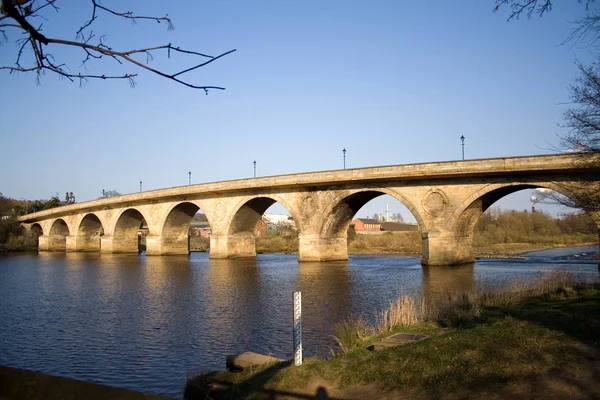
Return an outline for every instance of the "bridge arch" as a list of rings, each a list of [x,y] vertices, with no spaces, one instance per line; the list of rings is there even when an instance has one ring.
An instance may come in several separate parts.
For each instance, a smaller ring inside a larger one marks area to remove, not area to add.
[[[104,228],[102,223],[97,215],[93,213],[89,213],[84,215],[79,224],[76,239],[77,241],[75,250],[80,251],[99,251],[100,249],[101,238],[104,234]]]
[[[555,182],[511,182],[509,183],[499,183],[486,185],[473,193],[463,201],[461,205],[456,209],[449,221],[448,230],[454,232],[455,236],[468,238],[472,240],[474,229],[481,215],[497,201],[504,197],[521,190],[543,188],[552,190],[572,199],[577,199],[577,194],[562,185]],[[600,233],[600,210],[596,211],[588,211],[587,213],[596,224]]]
[[[367,188],[347,191],[346,191],[334,198],[329,204],[323,213],[324,219],[320,232],[322,238],[346,237],[346,233],[354,216],[360,209],[370,201],[380,196],[387,194],[399,201],[409,210],[416,220],[421,232],[425,232],[427,228],[424,220],[412,202],[408,198],[394,190],[387,188]]]
[[[29,229],[32,233],[38,237],[43,235],[44,234],[42,225],[39,223],[33,223],[30,227]]]
[[[194,202],[183,201],[174,204],[170,207],[162,224],[161,233],[161,249],[160,254],[188,254],[190,250],[189,237],[190,224],[198,211],[202,210],[200,206]],[[205,213],[209,226],[211,221]]]
[[[112,253],[136,253],[141,251],[141,238],[139,235],[140,230],[144,224],[146,224],[147,219],[137,208],[128,208],[123,210],[117,218],[116,221],[113,233],[112,244]]]
[[[70,233],[68,225],[61,217],[52,222],[48,236],[48,250],[53,251],[66,251],[66,243],[67,237]]]
[[[255,229],[257,224],[261,219],[264,213],[275,203],[280,203],[290,214],[296,225],[296,229],[301,232],[299,214],[283,197],[276,195],[259,195],[252,197],[248,197],[239,202],[232,212],[230,221],[226,229],[227,243],[227,251],[228,257],[254,257],[256,254],[256,246]],[[212,237],[211,240],[211,249],[213,242]]]
[[[33,223],[29,228],[29,234],[32,239],[35,240],[35,244],[39,249],[39,238],[44,234],[42,225],[38,223]]]
[[[370,201],[382,195],[389,195],[407,208],[416,220],[421,231],[422,237],[427,228],[426,223],[411,200],[407,197],[393,189],[385,187],[374,186],[341,191],[320,210],[318,216],[317,229],[312,233],[308,232],[300,236],[300,243],[299,260],[304,261],[346,260],[348,256],[347,232],[353,218],[360,209]]]

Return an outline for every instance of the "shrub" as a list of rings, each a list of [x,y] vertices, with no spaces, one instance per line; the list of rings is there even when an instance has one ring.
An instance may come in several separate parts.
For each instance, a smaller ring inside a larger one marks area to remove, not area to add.
[[[358,347],[372,332],[372,330],[369,325],[363,317],[359,316],[360,317],[351,318],[344,320],[334,325],[334,330],[335,334],[333,337],[336,341],[338,346],[344,353]]]

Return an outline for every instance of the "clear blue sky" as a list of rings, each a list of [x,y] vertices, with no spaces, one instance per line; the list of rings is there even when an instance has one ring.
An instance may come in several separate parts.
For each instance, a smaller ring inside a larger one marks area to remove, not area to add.
[[[583,13],[584,6],[573,1],[556,2],[554,10],[543,17],[507,22],[508,12],[492,13],[493,0],[438,1],[183,1],[103,1],[104,6],[158,16],[168,13],[177,28],[172,32],[153,22],[128,23],[102,13],[93,30],[96,35],[106,34],[106,43],[117,50],[169,43],[214,55],[236,48],[237,52],[191,74],[189,79],[198,84],[225,86],[227,90],[202,93],[129,66],[121,67],[112,61],[89,65],[90,72],[112,73],[137,72],[137,87],[131,90],[126,81],[92,81],[83,88],[48,73],[37,86],[34,74],[11,75],[0,70],[0,130],[3,166],[0,175],[0,193],[13,198],[46,198],[72,190],[80,202],[99,197],[103,188],[126,193],[138,191],[141,179],[145,190],[188,184],[188,170],[196,183],[251,177],[254,159],[260,176],[342,168],[342,148],[347,148],[347,168],[460,159],[460,136],[464,134],[467,159],[548,153],[555,142],[568,94],[567,86],[577,74],[574,60],[590,61],[590,50],[560,45],[573,27],[572,22]],[[49,36],[74,39],[77,28],[88,18],[91,8],[87,1],[59,0],[60,13],[48,12],[43,31]],[[193,65],[193,59],[157,54],[151,65],[173,72]],[[50,45],[46,51],[66,60],[74,71],[78,71],[82,54],[66,54]],[[16,52],[12,36],[0,49],[0,62],[12,65]],[[529,208],[528,192],[504,200],[502,207]],[[372,202],[364,213],[384,212],[386,199]]]

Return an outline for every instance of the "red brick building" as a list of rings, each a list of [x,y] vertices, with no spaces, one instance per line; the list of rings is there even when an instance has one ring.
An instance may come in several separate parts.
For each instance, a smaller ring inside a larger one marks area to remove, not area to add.
[[[357,233],[373,232],[377,232],[382,230],[382,222],[377,220],[364,218],[355,218],[352,222]]]

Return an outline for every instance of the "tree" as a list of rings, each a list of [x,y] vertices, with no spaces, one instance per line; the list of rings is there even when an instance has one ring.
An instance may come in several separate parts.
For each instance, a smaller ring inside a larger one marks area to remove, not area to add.
[[[563,117],[565,121],[562,125],[568,129],[568,133],[561,136],[561,146],[568,151],[575,151],[579,155],[577,163],[600,165],[600,66],[596,63],[587,67],[578,62],[580,75],[569,88],[572,107],[565,112]],[[552,193],[551,200],[572,208],[579,208],[589,211],[600,210],[600,183],[596,180],[585,180],[570,189],[581,194],[576,198],[570,198]]]
[[[166,25],[169,32],[175,28],[169,16],[158,17],[139,15],[130,11],[120,12],[101,4],[100,0],[89,0],[90,8],[90,18],[82,23],[76,33],[76,40],[44,36],[42,23],[57,17],[61,9],[57,6],[58,0],[1,0],[0,35],[5,42],[10,41],[16,43],[15,64],[11,66],[0,66],[0,70],[7,70],[11,73],[22,72],[35,72],[39,83],[40,76],[46,72],[51,72],[72,81],[78,80],[82,86],[90,79],[127,79],[133,88],[136,84],[134,79],[138,75],[129,71],[113,75],[100,72],[89,72],[88,67],[92,61],[107,58],[111,59],[118,63],[138,67],[191,88],[204,90],[207,95],[210,88],[224,90],[223,87],[193,84],[185,79],[184,75],[235,51],[231,50],[216,56],[212,56],[169,44],[133,49],[117,49],[107,44],[104,35],[97,35],[91,29],[98,16],[102,13],[134,22],[143,21],[152,21]],[[148,65],[157,51],[166,51],[169,58],[173,54],[190,56],[196,59],[193,65],[175,73],[169,73],[153,68]],[[50,51],[59,47],[67,49],[73,49],[81,53],[83,71],[75,72],[64,62],[55,59]],[[139,60],[140,57],[146,57],[146,63]]]
[[[73,192],[66,192],[65,199],[65,203],[67,204],[71,204],[75,203],[75,197],[73,194]]]
[[[58,195],[51,197],[49,200],[43,203],[42,210],[45,210],[61,206],[62,205]]]
[[[384,216],[377,213],[375,213],[372,218],[373,220],[382,221],[384,220]]]
[[[393,213],[392,216],[392,221],[395,222],[403,223],[404,221],[403,217],[402,217],[401,213]]]
[[[120,193],[115,190],[104,190],[103,188],[102,192],[102,196],[99,198],[105,198],[119,196],[122,194]]]
[[[562,126],[568,129],[568,133],[559,136],[560,148],[564,151],[577,153],[579,164],[587,164],[600,165],[600,64],[594,63],[589,66],[576,62],[580,75],[569,88],[571,107],[564,112]],[[580,208],[587,211],[595,211],[600,210],[600,183],[596,179],[584,180],[576,185],[567,189],[580,194],[575,198],[569,198],[553,192],[547,198],[554,202],[573,208]],[[571,41],[593,47],[598,47],[600,36],[600,12],[595,8],[591,6],[594,0],[578,1],[585,5],[586,15],[576,22],[576,27],[566,39],[564,43]],[[523,15],[530,17],[535,13],[541,16],[552,10],[552,0],[496,0],[495,13],[504,7],[510,9],[509,21],[514,18],[518,18]]]

